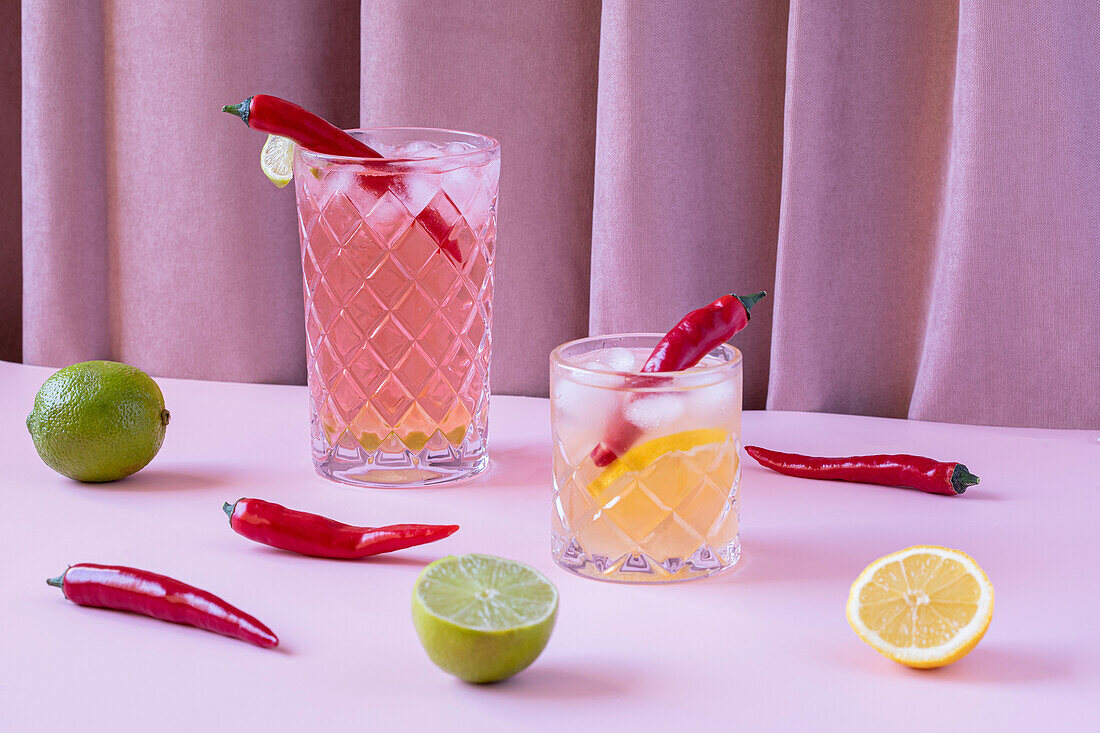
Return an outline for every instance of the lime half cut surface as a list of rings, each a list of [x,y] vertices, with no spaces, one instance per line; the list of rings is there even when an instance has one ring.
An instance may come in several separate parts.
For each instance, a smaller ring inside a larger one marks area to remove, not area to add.
[[[489,555],[470,554],[442,558],[427,566],[418,577],[413,593],[412,609],[415,628],[430,659],[442,669],[468,682],[485,683],[503,680],[528,667],[544,649],[553,629],[558,609],[558,591],[545,576],[525,564]]]
[[[296,144],[292,141],[284,137],[269,135],[261,152],[261,168],[264,173],[277,187],[282,188],[289,184],[293,178],[293,160]]]

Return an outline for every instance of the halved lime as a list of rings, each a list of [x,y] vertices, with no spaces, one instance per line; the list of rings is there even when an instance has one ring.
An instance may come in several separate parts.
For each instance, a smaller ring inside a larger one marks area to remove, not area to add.
[[[261,168],[264,173],[277,187],[282,188],[289,184],[293,178],[293,159],[296,143],[284,137],[269,135],[263,147],[261,154]]]
[[[413,590],[412,607],[414,625],[427,654],[438,667],[468,682],[485,683],[506,679],[529,666],[543,650],[553,629],[558,609],[558,594],[554,585],[538,571],[522,563],[482,554],[445,557],[430,564],[422,571]]]

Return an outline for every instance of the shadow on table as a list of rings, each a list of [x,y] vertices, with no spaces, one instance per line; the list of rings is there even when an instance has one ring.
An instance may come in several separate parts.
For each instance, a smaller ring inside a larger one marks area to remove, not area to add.
[[[488,479],[487,483],[508,487],[518,484],[529,484],[548,485],[552,480],[552,462],[550,450],[547,446],[526,446],[512,448],[490,449],[490,466],[485,473],[473,480]]]
[[[979,642],[978,646],[964,658],[946,667],[927,669],[911,669],[886,659],[858,641],[853,633],[849,639],[832,648],[828,654],[844,666],[877,677],[887,676],[919,683],[982,684],[1030,684],[1055,681],[1072,677],[1074,672],[1074,661],[1063,651],[1035,646],[1024,647],[988,641]]]
[[[227,483],[224,478],[213,471],[166,469],[150,467],[119,481],[88,485],[99,491],[136,491],[140,492],[159,491],[181,491],[217,487]]]
[[[574,666],[565,666],[560,663],[539,664],[536,660],[534,665],[511,679],[481,687],[485,692],[515,698],[562,700],[588,698],[612,698],[624,696],[631,689],[622,667],[598,667],[584,661]]]
[[[552,467],[550,451],[547,447],[491,448],[489,466],[482,472],[474,476],[439,484],[417,485],[396,485],[392,487],[363,487],[333,481],[332,485],[345,490],[358,493],[388,491],[402,492],[419,491],[460,491],[468,487],[514,490],[516,485],[524,485],[544,487],[552,481]]]
[[[844,579],[849,584],[867,564],[866,553],[845,544],[843,537],[798,536],[787,534],[770,533],[766,534],[754,533],[743,538],[741,559],[736,568],[707,582],[751,583],[756,582],[783,582],[813,580]]]
[[[985,646],[980,644],[965,658],[947,667],[924,671],[938,678],[953,682],[974,683],[1029,683],[1055,680],[1073,676],[1073,663],[1069,657],[1055,650],[1035,647],[1027,648],[998,645]]]
[[[432,556],[412,554],[402,551],[398,554],[383,554],[361,558],[328,558],[305,555],[277,548],[255,544],[250,550],[257,553],[282,556],[289,562],[316,563],[328,564],[337,563],[345,563],[350,565],[379,566],[403,566],[423,568],[438,558],[438,555]]]

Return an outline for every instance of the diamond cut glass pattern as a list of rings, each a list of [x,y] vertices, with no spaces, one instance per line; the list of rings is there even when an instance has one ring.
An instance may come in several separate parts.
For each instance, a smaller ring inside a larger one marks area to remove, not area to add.
[[[295,158],[295,181],[302,249],[313,455],[319,473],[343,482],[383,486],[436,483],[475,474],[487,465],[486,451],[499,147],[490,139],[463,133],[392,129],[354,132],[391,158],[374,160],[331,159],[300,149]],[[413,160],[402,156],[400,145],[422,139],[434,156]]]
[[[707,357],[700,368],[675,374],[646,376],[610,371],[600,363],[610,349],[629,349],[638,368],[661,336],[640,334],[586,339],[559,347],[551,357],[551,403],[554,479],[551,547],[554,558],[564,568],[579,575],[618,582],[666,582],[701,578],[735,565],[740,555],[739,522],[741,379],[740,353],[724,345]],[[615,433],[635,435],[607,466],[596,466],[591,457],[592,449]]]

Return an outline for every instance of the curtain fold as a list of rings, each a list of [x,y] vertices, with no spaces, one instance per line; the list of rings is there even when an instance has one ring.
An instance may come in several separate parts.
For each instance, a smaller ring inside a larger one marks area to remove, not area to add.
[[[496,0],[423,0],[413,3],[363,2],[361,34],[361,123],[365,126],[404,125],[455,128],[487,134],[501,141],[501,172],[494,288],[492,390],[498,393],[546,395],[548,387],[549,351],[562,342],[585,335],[589,309],[589,276],[600,4],[591,0],[519,3]]]
[[[22,205],[23,357],[29,363],[66,364],[79,359],[104,357],[110,354],[108,208],[105,145],[106,145],[103,15],[94,2],[68,5],[42,0],[22,4],[22,130],[21,141]]]
[[[787,7],[772,0],[749,0],[725,7],[711,2],[640,3],[629,0],[605,0],[603,6],[593,220],[590,326],[593,333],[669,330],[683,314],[731,291],[742,295],[766,289],[773,297],[782,157],[784,65]],[[744,354],[744,408],[764,408],[774,301],[765,300],[753,309],[751,325],[734,341]]]
[[[6,110],[8,122],[0,123],[0,159],[4,164],[0,169],[0,265],[0,360],[19,361],[22,357],[22,329],[21,316],[22,282],[21,271],[22,261],[21,246],[22,207],[20,159],[21,144],[20,125],[12,121],[19,119],[21,92],[21,53],[19,32],[21,8],[16,2],[0,3],[0,109]]]
[[[1024,2],[1010,12],[995,3],[962,1],[960,17],[948,183],[940,204],[942,223],[927,333],[909,415],[918,419],[989,424],[1100,428],[1100,115],[1100,3]]]
[[[96,357],[130,362],[157,375],[293,383],[305,380],[304,328],[294,196],[274,189],[258,170],[258,153],[264,139],[219,110],[259,90],[294,98],[345,125],[355,125],[358,100],[358,1],[342,0],[321,4],[252,0],[151,3],[134,0],[76,3],[26,0],[23,13],[24,357],[27,362],[59,365]]]
[[[683,312],[729,292],[770,291],[734,343],[746,354],[745,407],[843,412],[971,423],[1100,428],[1100,19],[1097,2],[945,0],[911,3],[841,0],[633,2],[622,0],[516,3],[509,0],[328,1],[59,2],[23,0],[21,27],[0,24],[0,54],[21,46],[21,127],[0,123],[0,143],[19,139],[21,183],[2,177],[4,232],[22,230],[21,246],[0,240],[0,357],[19,358],[11,345],[22,336],[23,360],[57,366],[92,357],[125,360],[158,375],[291,383],[304,382],[304,333],[294,195],[272,188],[257,166],[262,139],[219,110],[261,90],[294,99],[346,127],[395,124],[454,127],[490,134],[503,142],[494,333],[493,390],[545,396],[549,348],[590,333],[667,329]]]
[[[769,407],[905,417],[922,353],[935,262],[940,199],[946,178],[955,68],[956,0],[932,0],[922,3],[878,3],[871,0],[791,1],[788,37],[783,188],[769,398]]]

